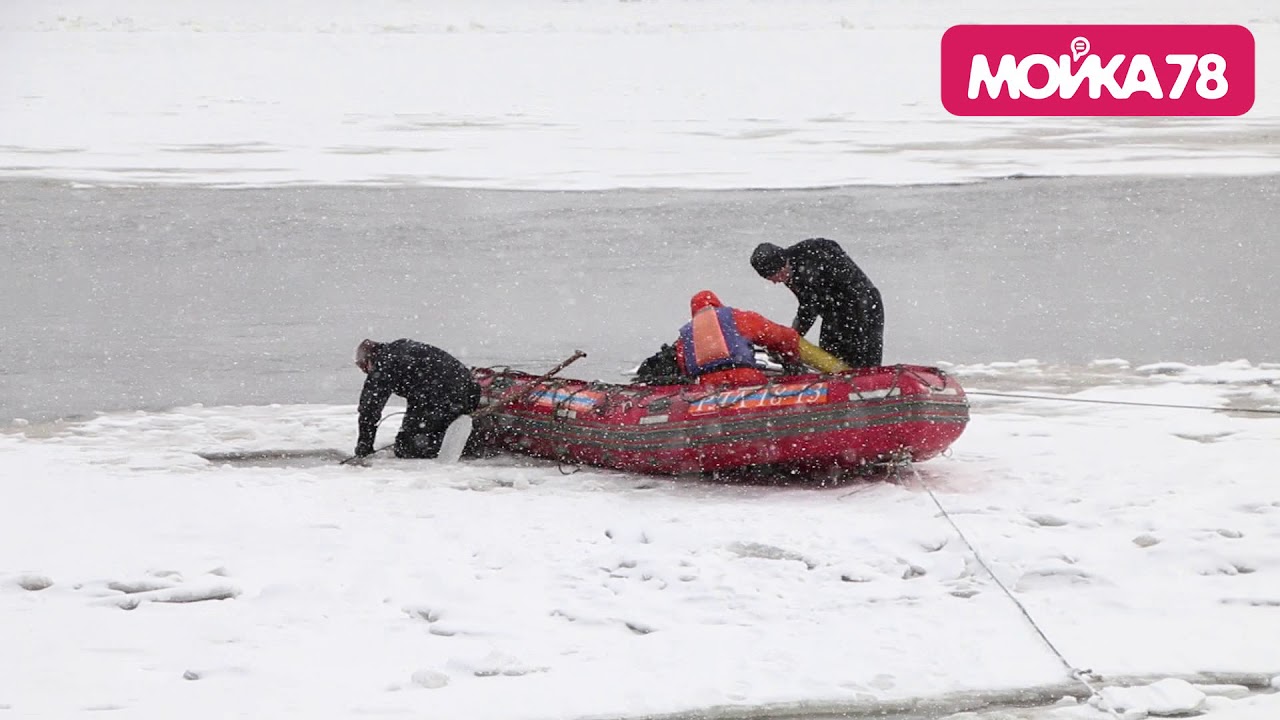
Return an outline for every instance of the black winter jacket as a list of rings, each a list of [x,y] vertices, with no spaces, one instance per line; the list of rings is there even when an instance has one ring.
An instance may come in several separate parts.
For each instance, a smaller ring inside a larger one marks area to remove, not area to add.
[[[478,406],[481,390],[468,367],[445,351],[427,344],[407,339],[399,339],[392,342],[378,344],[371,353],[372,366],[363,386],[359,402],[359,430],[358,453],[371,452],[381,414],[392,393],[407,399],[409,412],[451,419],[473,410]]]
[[[868,319],[860,316],[870,307],[880,305],[880,294],[867,276],[854,262],[837,242],[823,238],[812,238],[796,243],[783,251],[791,267],[791,278],[785,283],[797,297],[799,304],[793,326],[802,336],[810,330],[819,316],[823,318],[824,326],[832,324],[850,327],[860,327],[868,324]]]

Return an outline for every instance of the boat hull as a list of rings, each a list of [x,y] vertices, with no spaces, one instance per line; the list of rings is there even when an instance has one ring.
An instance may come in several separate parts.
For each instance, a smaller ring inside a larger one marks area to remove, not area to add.
[[[785,376],[757,386],[714,388],[697,385],[621,385],[556,378],[539,382],[529,374],[478,369],[474,372],[483,389],[482,405],[518,397],[492,414],[487,435],[495,447],[532,456],[636,472],[666,475],[720,473],[767,467],[790,470],[853,469],[893,459],[927,460],[945,451],[962,433],[969,419],[967,398],[954,379],[934,367],[902,365],[821,375]]]

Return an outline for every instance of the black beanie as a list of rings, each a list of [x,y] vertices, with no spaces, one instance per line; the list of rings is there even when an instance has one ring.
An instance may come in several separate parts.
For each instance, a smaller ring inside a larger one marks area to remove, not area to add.
[[[780,271],[786,262],[785,251],[780,247],[771,243],[761,243],[754,250],[750,260],[751,264],[760,276],[767,279]]]

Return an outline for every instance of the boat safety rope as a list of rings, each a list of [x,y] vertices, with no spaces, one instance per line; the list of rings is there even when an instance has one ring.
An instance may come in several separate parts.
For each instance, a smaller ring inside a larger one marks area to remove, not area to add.
[[[1280,409],[1260,408],[1238,408],[1162,403],[1153,403],[1111,400],[1046,396],[1025,394],[976,391],[968,390],[965,395],[1038,400],[1116,405],[1161,408],[1209,410],[1215,411],[1280,415]]]
[[[391,417],[405,414],[406,411],[397,411],[383,416],[377,423],[376,427],[380,427],[383,422]]]
[[[902,365],[895,365],[893,378],[890,385],[890,389],[898,388],[900,393],[899,383],[902,375]],[[850,391],[851,395],[855,395],[860,402],[866,400],[856,383],[850,383]]]
[[[562,422],[569,416],[567,406],[579,393],[590,390],[597,391],[609,389],[610,384],[597,381],[591,381],[553,401],[551,421],[553,428],[557,422]],[[570,475],[575,474],[581,470],[580,465],[565,462],[569,456],[566,446],[556,448],[556,456],[557,470],[563,475]],[[579,381],[564,380],[553,386],[553,397],[557,397],[560,391],[565,385]],[[599,409],[603,411],[609,401]],[[572,468],[567,472],[566,467]]]
[[[906,369],[898,364],[899,371],[898,376],[905,372],[913,377],[924,386],[935,392],[945,390],[947,385],[947,375],[945,371],[937,368],[931,368],[934,373],[942,380],[942,384],[935,386],[929,380],[914,369]],[[895,388],[897,384],[897,376],[895,376]]]
[[[915,483],[925,491],[938,509],[940,513],[967,547],[974,558],[992,579],[1003,593],[1017,608],[1043,642],[1066,668],[1071,678],[1081,683],[1098,702],[1103,709],[1119,720],[1122,716],[1095,687],[1094,682],[1099,682],[1103,679],[1091,670],[1078,667],[1072,664],[1051,640],[1025,607],[1013,594],[995,573],[939,500],[931,488],[911,462],[909,457],[899,456],[889,464],[891,476],[901,478],[900,471],[903,466],[909,470]]]

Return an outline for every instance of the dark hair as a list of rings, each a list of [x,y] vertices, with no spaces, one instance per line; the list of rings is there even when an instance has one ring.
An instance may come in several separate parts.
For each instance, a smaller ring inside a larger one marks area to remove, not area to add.
[[[780,247],[771,243],[761,243],[754,249],[750,260],[751,264],[760,276],[767,279],[778,273],[786,263],[785,251]]]
[[[381,344],[369,339],[365,339],[359,345],[356,352],[355,363],[359,367],[366,373],[370,371],[373,361],[373,355]]]

